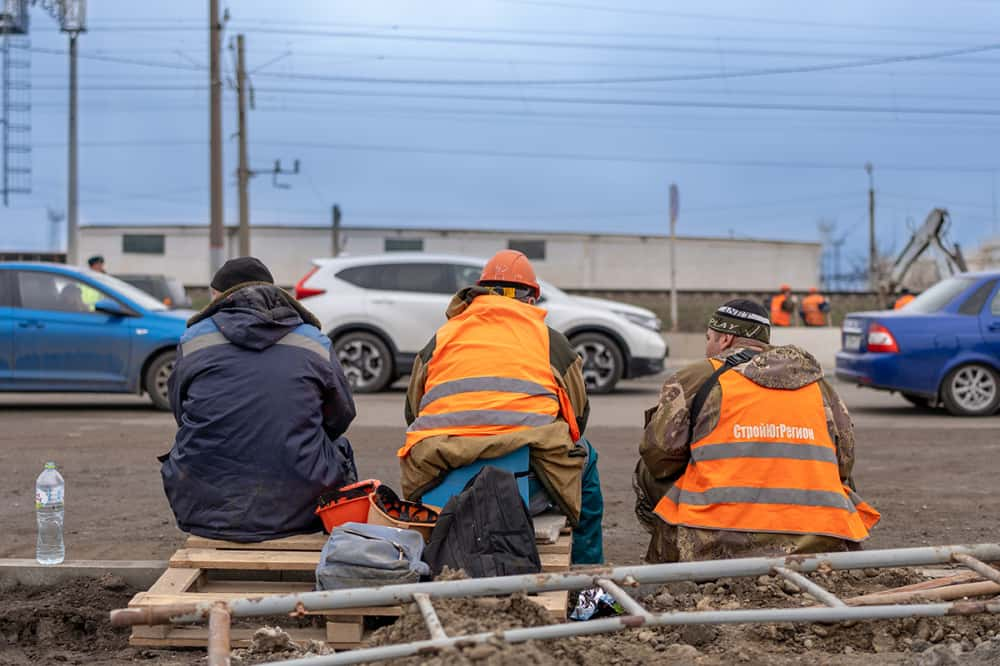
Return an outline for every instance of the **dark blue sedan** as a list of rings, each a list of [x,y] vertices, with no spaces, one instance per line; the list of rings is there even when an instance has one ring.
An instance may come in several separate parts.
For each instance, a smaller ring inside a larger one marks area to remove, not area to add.
[[[994,414],[1000,405],[1000,272],[961,274],[938,283],[899,310],[852,313],[845,318],[842,330],[842,349],[836,356],[836,374],[841,380],[877,389],[899,392],[912,403],[923,406],[943,405],[954,415],[983,416]]]
[[[147,393],[158,408],[169,409],[167,382],[174,364],[175,350],[190,312],[170,311],[158,300],[120,280],[101,273],[54,264],[32,263],[0,263],[0,391]]]

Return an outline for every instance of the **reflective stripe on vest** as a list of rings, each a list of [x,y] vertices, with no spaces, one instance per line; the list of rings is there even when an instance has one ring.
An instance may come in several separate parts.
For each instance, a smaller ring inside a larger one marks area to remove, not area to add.
[[[719,376],[722,399],[719,422],[709,434],[691,445],[691,460],[684,473],[656,506],[655,512],[668,523],[706,529],[798,534],[819,534],[857,541],[867,538],[869,529],[878,521],[879,514],[840,482],[836,448],[829,435],[821,390],[816,382],[795,390],[769,389],[755,384],[733,369]],[[712,364],[718,368],[722,363],[713,359]]]
[[[789,326],[791,323],[791,313],[784,311],[782,307],[788,297],[782,293],[772,297],[771,303],[771,310],[770,314],[771,324],[775,326]]]
[[[551,424],[564,419],[575,442],[580,436],[568,397],[554,376],[550,360],[548,329],[544,322],[546,311],[499,295],[478,296],[464,312],[452,318],[437,332],[435,348],[427,366],[427,376],[417,416],[407,431],[405,444],[396,454],[404,458],[413,446],[431,436],[493,436]]]

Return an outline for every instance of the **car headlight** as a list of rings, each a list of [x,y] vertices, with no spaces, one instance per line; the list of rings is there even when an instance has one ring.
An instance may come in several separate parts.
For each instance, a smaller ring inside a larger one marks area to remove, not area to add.
[[[662,331],[662,323],[660,319],[654,316],[643,315],[631,312],[615,311],[629,321],[644,328],[657,332]]]

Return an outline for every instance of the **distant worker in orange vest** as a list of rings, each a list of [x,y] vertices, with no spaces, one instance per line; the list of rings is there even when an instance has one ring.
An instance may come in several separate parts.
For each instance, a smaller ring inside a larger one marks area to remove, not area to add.
[[[633,482],[638,520],[652,536],[646,556],[648,562],[689,561],[749,556],[857,550],[880,515],[854,493],[851,477],[854,460],[854,429],[846,408],[831,385],[823,379],[823,369],[811,354],[795,346],[769,346],[770,326],[765,309],[754,301],[739,299],[724,303],[708,321],[706,359],[686,366],[666,381],[657,406],[648,412]]]
[[[449,471],[480,460],[500,457],[530,446],[531,467],[551,501],[574,525],[572,555],[573,563],[590,564],[603,562],[602,528],[603,504],[595,450],[583,436],[590,410],[580,358],[563,334],[545,326],[546,310],[537,306],[540,288],[529,260],[520,252],[505,249],[487,263],[476,286],[462,288],[449,304],[446,322],[415,359],[408,390],[405,415],[408,426],[405,444],[398,452],[404,496],[415,500],[438,485]]]
[[[772,325],[786,327],[792,325],[792,319],[796,310],[796,298],[792,295],[790,286],[783,283],[780,287],[780,293],[770,299],[770,320]]]
[[[829,322],[828,317],[830,306],[826,298],[822,295],[816,287],[811,287],[806,297],[802,300],[800,314],[803,322],[806,326],[817,327],[827,326]]]
[[[902,308],[917,297],[907,288],[905,286],[901,291],[899,297],[895,301],[893,305],[893,309],[898,310]]]

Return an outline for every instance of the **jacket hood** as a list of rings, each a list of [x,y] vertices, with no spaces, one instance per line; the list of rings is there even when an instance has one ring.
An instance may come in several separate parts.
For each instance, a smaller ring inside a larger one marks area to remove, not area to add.
[[[268,283],[244,283],[233,287],[221,294],[202,311],[188,321],[189,326],[210,317],[225,338],[238,346],[258,350],[265,349],[275,344],[293,330],[304,323],[320,328],[318,320],[295,299],[280,288]]]
[[[489,294],[489,290],[475,285],[463,288],[453,297],[446,311],[447,318],[450,319],[460,314],[465,311],[476,297]]]
[[[726,352],[721,358],[742,350],[760,351],[760,353],[747,363],[736,367],[735,370],[754,383],[763,387],[773,389],[795,390],[816,382],[823,378],[823,370],[818,361],[807,351],[799,347],[791,345],[773,347],[764,345],[757,347],[747,344]]]

